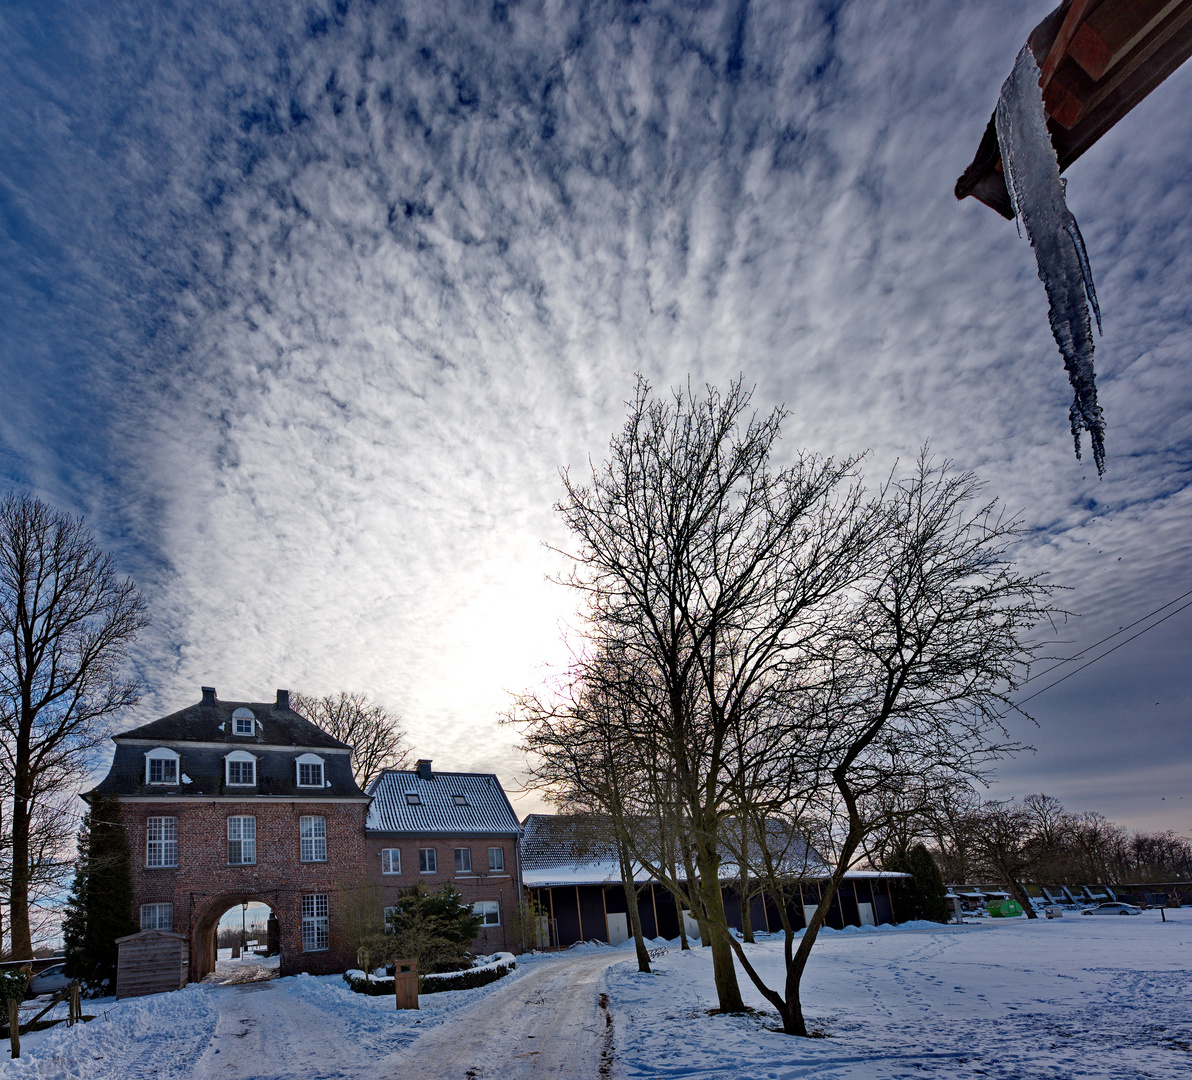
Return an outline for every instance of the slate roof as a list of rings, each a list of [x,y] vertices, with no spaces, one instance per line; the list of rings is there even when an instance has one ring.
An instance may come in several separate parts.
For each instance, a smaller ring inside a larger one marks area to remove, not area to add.
[[[223,796],[250,800],[257,797],[281,797],[301,799],[348,798],[362,800],[366,797],[351,773],[350,748],[288,707],[288,693],[279,690],[277,702],[220,701],[210,688],[204,688],[202,701],[149,723],[113,736],[116,748],[109,774],[88,794],[132,797],[200,797]],[[169,748],[180,755],[178,784],[146,784],[145,753],[156,747]],[[225,756],[233,750],[245,750],[257,758],[255,786],[225,785]],[[298,788],[296,759],[305,753],[316,753],[323,758],[325,786],[321,789]],[[256,733],[250,736],[231,735],[231,720],[234,710],[247,707],[258,723]]]
[[[212,694],[204,696],[204,700],[142,726],[115,735],[113,740],[145,739],[157,742],[230,742],[263,745],[347,749],[347,744],[341,742],[287,706],[274,702],[221,701]],[[240,707],[251,710],[262,729],[257,735],[228,738],[232,713]]]
[[[390,770],[383,773],[370,785],[369,792],[373,799],[366,822],[366,832],[392,835],[405,834],[457,836],[464,835],[520,835],[520,824],[495,774],[432,772],[428,780],[416,771]],[[407,802],[406,793],[416,793],[420,801],[415,806]],[[455,796],[462,796],[465,804],[457,804]]]

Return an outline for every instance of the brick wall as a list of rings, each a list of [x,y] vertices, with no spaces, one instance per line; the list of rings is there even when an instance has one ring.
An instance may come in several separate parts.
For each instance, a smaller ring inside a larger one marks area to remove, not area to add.
[[[191,978],[200,979],[211,969],[210,938],[213,926],[227,909],[249,899],[269,904],[280,923],[281,974],[339,972],[354,964],[339,935],[343,909],[365,874],[364,804],[206,800],[180,802],[123,802],[122,809],[131,853],[135,918],[144,903],[173,903],[173,929],[189,937]],[[178,833],[178,867],[152,868],[146,866],[146,818],[158,816],[176,817]],[[326,951],[304,952],[302,946],[302,895],[328,894],[330,941]],[[228,866],[227,818],[242,815],[256,818],[256,864]],[[299,818],[308,815],[326,819],[326,862],[301,863]]]
[[[452,883],[469,905],[481,901],[496,901],[499,905],[500,925],[483,927],[474,943],[475,952],[486,954],[501,951],[522,952],[520,928],[517,923],[519,904],[516,877],[516,840],[508,837],[447,837],[425,838],[412,837],[382,838],[368,836],[365,841],[368,877],[381,886],[385,906],[394,904],[399,891],[420,880],[430,892],[438,891],[445,883]],[[382,874],[382,849],[399,849],[401,874]],[[419,848],[433,848],[436,853],[436,871],[420,872]],[[456,872],[454,850],[470,848],[472,872]],[[503,850],[504,871],[489,871],[488,851],[489,847]]]

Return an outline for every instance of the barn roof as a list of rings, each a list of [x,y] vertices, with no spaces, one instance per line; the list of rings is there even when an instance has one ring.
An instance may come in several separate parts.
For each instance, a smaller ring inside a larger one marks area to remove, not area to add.
[[[517,817],[496,776],[485,773],[432,772],[429,762],[422,762],[418,771],[386,770],[371,784],[368,791],[373,799],[366,822],[366,832],[376,834],[434,836],[492,835],[519,836],[521,831]]]
[[[1066,0],[1029,33],[1028,43],[1042,72],[1043,99],[1051,138],[1062,171],[1075,161],[1192,54],[1192,0]],[[991,117],[973,161],[954,186],[958,200],[971,195],[1011,220],[1014,215],[1003,172],[994,121]]]

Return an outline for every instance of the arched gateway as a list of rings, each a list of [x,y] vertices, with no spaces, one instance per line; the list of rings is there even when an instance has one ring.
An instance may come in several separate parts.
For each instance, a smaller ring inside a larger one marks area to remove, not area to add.
[[[333,930],[343,903],[360,885],[366,873],[364,826],[370,799],[353,780],[349,747],[291,710],[288,692],[279,689],[275,703],[218,701],[214,689],[204,687],[201,702],[115,737],[116,751],[109,776],[85,797],[110,794],[119,800],[131,853],[133,885],[142,928],[167,929],[186,934],[190,943],[189,979],[196,982],[215,969],[215,926],[229,908],[253,899],[269,906],[278,918],[281,974],[341,972],[350,960]]]

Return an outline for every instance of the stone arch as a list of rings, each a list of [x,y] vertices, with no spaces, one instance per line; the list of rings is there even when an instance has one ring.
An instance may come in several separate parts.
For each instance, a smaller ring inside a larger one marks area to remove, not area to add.
[[[216,957],[216,930],[221,919],[228,911],[245,903],[258,903],[266,905],[278,921],[284,962],[285,945],[287,938],[285,923],[285,914],[280,903],[279,890],[247,890],[224,892],[203,898],[196,907],[189,943],[190,952],[189,981],[201,981],[209,974],[215,971]]]

